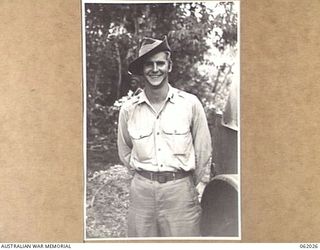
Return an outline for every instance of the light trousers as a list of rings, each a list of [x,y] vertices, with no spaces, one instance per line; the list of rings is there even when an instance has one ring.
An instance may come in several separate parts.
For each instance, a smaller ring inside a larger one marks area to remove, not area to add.
[[[201,208],[198,199],[198,195],[191,176],[180,179],[167,182],[162,184],[143,177],[136,173],[132,181],[130,191],[130,204],[128,218],[128,237],[187,237],[200,236],[200,224]]]

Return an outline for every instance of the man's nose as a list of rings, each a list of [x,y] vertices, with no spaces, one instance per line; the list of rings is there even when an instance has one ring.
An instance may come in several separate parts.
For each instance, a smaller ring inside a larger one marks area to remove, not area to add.
[[[158,70],[158,68],[157,63],[154,63],[153,66],[153,72],[159,71]]]

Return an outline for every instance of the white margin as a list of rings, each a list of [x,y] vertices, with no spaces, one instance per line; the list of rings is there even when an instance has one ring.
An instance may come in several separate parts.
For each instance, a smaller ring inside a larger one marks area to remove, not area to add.
[[[241,206],[242,202],[241,197],[241,184],[242,182],[241,167],[241,124],[240,115],[241,111],[240,104],[240,100],[241,94],[240,96],[241,88],[241,64],[240,66],[241,59],[240,61],[241,53],[241,45],[240,40],[241,38],[240,33],[241,33],[240,29],[240,25],[241,21],[240,22],[241,12],[241,6],[240,1],[233,1],[237,3],[237,11],[238,15],[237,26],[237,60],[236,58],[238,70],[237,71],[238,74],[237,79],[239,81],[238,85],[237,102],[238,102],[237,107],[238,110],[237,115],[238,126],[237,141],[237,149],[238,159],[237,163],[238,167],[239,182],[238,199],[238,229],[240,240],[242,236],[241,226],[242,224],[241,215]]]
[[[238,227],[239,237],[160,237],[132,238],[128,237],[124,238],[86,238],[86,209],[87,165],[87,89],[86,60],[86,38],[85,15],[85,3],[123,3],[127,4],[146,3],[172,3],[199,2],[192,0],[185,0],[181,1],[167,0],[158,1],[150,0],[81,0],[81,9],[82,51],[83,77],[82,75],[83,83],[82,81],[83,89],[83,160],[84,174],[83,201],[83,207],[84,211],[83,216],[83,238],[84,242],[103,241],[128,241],[134,241],[157,240],[160,244],[162,240],[166,242],[169,240],[182,240],[186,242],[196,240],[206,244],[207,241],[218,240],[241,240],[242,236],[241,225],[242,225],[241,214],[241,184],[242,180],[241,175],[241,154],[240,141],[241,137],[240,106],[241,78],[240,53],[240,23],[241,9],[240,0],[229,0],[232,2],[237,3],[238,18],[237,27],[237,58],[236,58],[239,76],[237,80],[239,81],[238,92],[238,121],[237,146],[238,162],[237,160],[239,180],[238,201]],[[211,0],[198,1],[201,2],[229,2],[230,1]]]
[[[83,75],[82,77],[83,81],[82,86],[83,84],[83,95],[82,93],[83,101],[83,160],[84,174],[83,179],[84,177],[83,196],[83,210],[84,208],[83,217],[83,239],[85,242],[86,238],[86,227],[87,229],[86,220],[86,199],[87,195],[86,194],[87,184],[86,179],[87,181],[87,84],[86,63],[87,65],[86,58],[86,36],[85,13],[85,1],[81,0],[81,21],[82,21],[81,25],[82,35],[81,33],[82,45],[82,51]]]

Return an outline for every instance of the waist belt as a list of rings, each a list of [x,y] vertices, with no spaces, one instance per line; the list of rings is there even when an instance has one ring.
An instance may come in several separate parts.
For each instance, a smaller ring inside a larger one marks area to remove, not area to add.
[[[137,170],[136,172],[140,175],[150,180],[159,182],[160,183],[166,183],[166,182],[175,180],[183,178],[188,176],[191,175],[191,171],[187,171],[169,172],[168,171],[162,172],[156,172],[141,170]]]

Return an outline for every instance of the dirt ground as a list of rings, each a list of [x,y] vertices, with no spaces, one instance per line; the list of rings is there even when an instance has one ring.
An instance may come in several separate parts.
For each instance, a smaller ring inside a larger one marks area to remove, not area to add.
[[[129,187],[131,182],[132,176],[127,169],[127,168],[121,165],[114,165],[105,170],[96,171],[92,173],[88,173],[87,184],[86,217],[86,232],[87,238],[112,238],[127,237],[127,214],[129,203]]]

